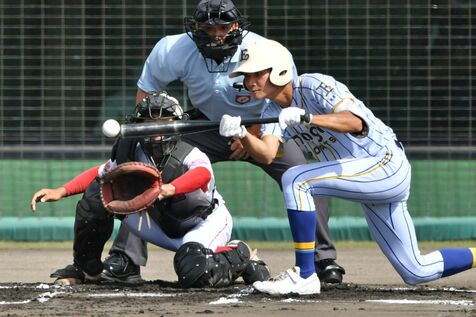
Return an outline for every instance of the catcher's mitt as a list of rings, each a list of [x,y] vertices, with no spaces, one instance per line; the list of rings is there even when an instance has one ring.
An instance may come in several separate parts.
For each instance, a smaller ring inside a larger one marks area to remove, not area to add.
[[[141,162],[128,162],[119,165],[115,168],[103,176],[100,181],[100,190],[101,200],[105,208],[112,213],[119,214],[129,214],[144,210],[155,202],[158,197],[162,183],[161,175],[157,168]]]

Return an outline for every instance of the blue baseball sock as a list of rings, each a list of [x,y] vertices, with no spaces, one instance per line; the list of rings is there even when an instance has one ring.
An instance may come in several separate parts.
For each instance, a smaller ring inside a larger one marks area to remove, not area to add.
[[[472,268],[476,266],[476,258],[475,256],[476,252],[476,248],[451,248],[447,249],[443,249],[439,250],[443,257],[444,263],[444,270],[441,277],[449,276]]]
[[[317,224],[317,220],[315,212],[303,211],[288,209],[288,218],[294,242],[296,265],[300,267],[300,276],[303,278],[307,278],[315,272],[314,258],[315,248],[315,233]]]

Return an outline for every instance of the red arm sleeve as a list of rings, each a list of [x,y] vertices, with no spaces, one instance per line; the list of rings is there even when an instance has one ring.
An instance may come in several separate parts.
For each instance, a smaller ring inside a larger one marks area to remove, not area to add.
[[[68,182],[64,185],[63,186],[66,190],[68,196],[74,195],[79,193],[83,193],[87,187],[98,175],[99,166],[95,166],[95,167],[89,169],[83,172]]]
[[[182,175],[175,179],[171,183],[175,188],[175,195],[177,195],[192,192],[200,188],[204,191],[207,191],[207,186],[211,178],[211,173],[206,167],[199,167],[195,168],[188,171]]]

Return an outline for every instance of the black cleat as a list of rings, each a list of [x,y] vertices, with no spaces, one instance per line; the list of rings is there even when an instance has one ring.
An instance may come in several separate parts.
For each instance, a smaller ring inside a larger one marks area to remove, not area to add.
[[[49,276],[56,279],[54,284],[61,285],[74,285],[81,284],[89,282],[97,282],[101,280],[100,274],[93,276],[89,275],[86,273],[75,264],[71,264],[62,269],[58,269]]]
[[[107,257],[103,263],[103,270],[100,276],[105,280],[112,282],[120,283],[125,284],[140,284],[145,282],[141,277],[140,272],[140,266],[134,264],[127,255],[120,253],[113,253],[108,257]]]
[[[343,277],[345,273],[344,268],[339,265],[332,259],[326,259],[319,261],[315,262],[316,272],[321,282],[321,283],[338,284],[342,283]]]

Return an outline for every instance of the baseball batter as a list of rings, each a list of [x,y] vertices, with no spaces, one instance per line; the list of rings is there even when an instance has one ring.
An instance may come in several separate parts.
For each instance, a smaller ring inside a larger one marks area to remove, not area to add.
[[[340,82],[329,76],[321,74],[305,74],[298,77],[293,76],[293,63],[286,48],[274,41],[263,40],[249,44],[242,54],[239,66],[229,76],[245,75],[244,84],[256,99],[270,98],[272,102],[263,111],[262,117],[279,117],[279,124],[267,124],[262,127],[262,137],[258,138],[246,132],[240,124],[240,118],[224,115],[221,121],[220,134],[227,136],[239,137],[247,150],[256,160],[266,163],[274,158],[282,142],[288,139],[295,140],[303,152],[313,158],[314,162],[292,168],[285,172],[282,179],[283,191],[295,248],[296,266],[282,273],[273,281],[255,282],[254,286],[257,290],[271,294],[285,294],[289,293],[312,294],[320,292],[320,283],[313,266],[314,232],[317,224],[312,212],[315,208],[313,196],[332,196],[360,203],[364,212],[371,234],[393,266],[405,282],[412,285],[427,282],[472,268],[476,264],[475,248],[444,249],[424,255],[420,253],[412,220],[407,208],[411,178],[411,169],[402,145],[397,139],[394,132],[380,120]],[[306,113],[313,115],[309,123],[301,123],[301,116]]]

